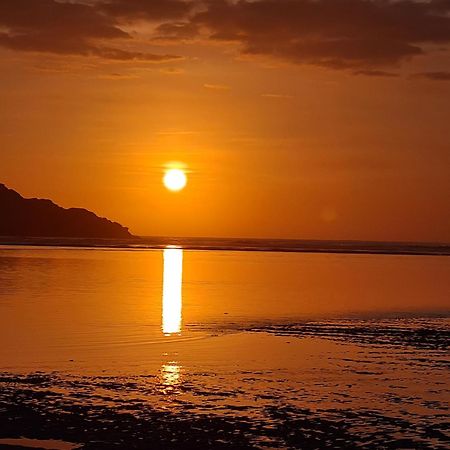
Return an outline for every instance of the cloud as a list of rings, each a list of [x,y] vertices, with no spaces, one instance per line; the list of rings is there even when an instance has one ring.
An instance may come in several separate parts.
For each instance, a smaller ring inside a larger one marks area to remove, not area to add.
[[[160,47],[165,44],[180,43],[193,38],[225,43],[234,42],[242,55],[264,58],[267,63],[277,60],[295,64],[305,64],[350,71],[356,75],[379,76],[397,76],[390,70],[402,62],[420,55],[426,55],[435,49],[449,50],[450,36],[450,0],[0,0],[0,46],[17,51],[42,52],[60,55],[92,56],[106,60],[160,63],[174,61],[182,57],[167,52],[160,55],[153,52],[150,44],[139,38],[139,30],[146,29],[154,34]],[[431,72],[429,79],[442,79],[445,75]]]
[[[426,54],[426,47],[435,44],[441,46],[450,43],[450,0],[430,0],[426,1],[408,0],[248,0],[208,0],[206,10],[197,13],[191,18],[192,23],[206,30],[210,38],[221,41],[234,41],[240,44],[242,54],[275,58],[298,64],[309,64],[339,69],[368,70],[395,65],[414,56]]]
[[[154,63],[169,62],[177,61],[183,59],[183,57],[177,55],[165,54],[155,54],[144,52],[140,52],[124,50],[115,48],[110,48],[105,47],[94,50],[93,54],[97,55],[106,59],[109,59],[123,61],[127,61],[136,60],[150,62]]]
[[[97,9],[104,12],[109,15],[116,18],[125,18],[132,21],[137,20],[157,21],[185,17],[193,6],[192,2],[181,0],[111,0],[101,2],[97,5]]]
[[[203,84],[204,88],[213,90],[222,91],[227,91],[231,89],[231,87],[226,85],[220,84]]]
[[[426,80],[437,81],[450,81],[450,72],[444,71],[439,71],[437,72],[429,72],[417,73],[412,76],[413,78],[417,78]]]
[[[267,98],[282,99],[292,99],[293,97],[292,95],[282,94],[268,93],[266,94],[261,94],[261,97]]]
[[[99,79],[108,80],[112,80],[116,81],[125,80],[136,79],[140,78],[139,75],[130,73],[108,73],[104,74],[100,74],[98,77]]]
[[[172,23],[164,23],[158,26],[156,32],[156,38],[168,39],[173,40],[188,40],[194,37],[199,35],[199,30],[196,24],[187,22],[174,22]]]
[[[169,75],[180,75],[184,73],[184,71],[182,68],[174,67],[168,67],[160,69],[160,72]]]
[[[138,60],[157,63],[179,59],[176,55],[160,55],[105,45],[105,42],[132,41],[132,36],[121,28],[119,15],[107,14],[101,9],[111,3],[89,3],[65,2],[53,0],[0,0],[0,46],[18,51],[41,52],[65,55],[95,56],[105,59],[124,61]],[[130,6],[137,6],[142,3],[153,5],[146,14],[150,17],[152,9],[157,18],[164,18],[169,15],[170,6],[166,10],[160,5],[165,4],[173,6],[176,0],[154,1],[150,2],[129,1]],[[161,6],[160,10],[154,9],[157,4]],[[114,2],[118,8],[121,2]]]
[[[375,77],[396,77],[400,76],[396,73],[378,70],[357,70],[352,73],[356,75],[361,75]]]

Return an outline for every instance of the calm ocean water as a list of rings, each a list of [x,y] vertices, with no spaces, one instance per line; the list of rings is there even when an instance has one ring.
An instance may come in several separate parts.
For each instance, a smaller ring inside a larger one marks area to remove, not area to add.
[[[110,249],[2,246],[0,254],[0,439],[57,439],[87,448],[440,448],[449,448],[448,406],[450,313],[450,258],[442,256],[257,252],[167,249]]]

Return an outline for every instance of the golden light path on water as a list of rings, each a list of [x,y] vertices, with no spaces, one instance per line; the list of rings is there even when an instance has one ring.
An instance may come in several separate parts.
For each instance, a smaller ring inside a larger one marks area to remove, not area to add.
[[[167,336],[180,333],[182,320],[182,280],[183,258],[183,250],[179,248],[166,248],[163,252],[163,283],[162,306],[162,332]],[[181,370],[180,365],[174,361],[169,361],[161,366],[161,378],[162,384],[170,388],[177,386],[180,380]]]
[[[163,254],[163,283],[162,306],[162,332],[167,335],[181,332],[182,312],[182,276],[183,254],[183,250],[179,248],[165,248]]]
[[[174,387],[178,385],[180,381],[181,371],[181,366],[174,362],[170,362],[172,363],[163,364],[161,368],[161,374],[162,384],[168,387]]]

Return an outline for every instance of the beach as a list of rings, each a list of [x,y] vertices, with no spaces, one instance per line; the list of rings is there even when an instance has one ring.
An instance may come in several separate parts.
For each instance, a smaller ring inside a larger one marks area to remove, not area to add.
[[[448,257],[227,251],[198,251],[169,248],[165,250],[26,247],[0,248],[0,329],[2,345],[0,352],[0,447],[11,448],[23,444],[40,448],[133,449],[222,448],[226,449],[315,448],[407,448],[448,449],[448,346],[450,334],[448,303],[450,264]]]

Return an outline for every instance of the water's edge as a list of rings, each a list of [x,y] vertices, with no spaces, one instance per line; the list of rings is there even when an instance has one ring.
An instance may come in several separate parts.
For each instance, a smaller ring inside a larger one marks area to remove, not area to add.
[[[131,239],[107,239],[44,237],[0,237],[0,246],[45,246],[95,248],[136,249],[161,249],[171,246],[179,247],[188,250],[242,251],[281,252],[314,253],[367,254],[438,256],[450,256],[450,243],[383,242],[363,241],[337,241],[274,239],[200,238],[178,237],[138,237]]]

